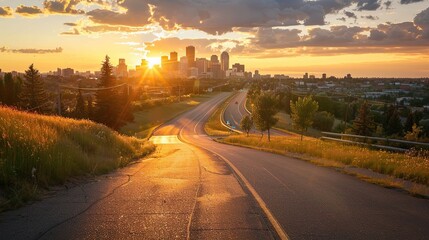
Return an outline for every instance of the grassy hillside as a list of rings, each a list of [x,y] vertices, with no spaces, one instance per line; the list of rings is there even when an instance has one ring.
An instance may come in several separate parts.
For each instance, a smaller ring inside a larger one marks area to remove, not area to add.
[[[0,211],[5,205],[9,206],[19,204],[35,197],[40,189],[50,185],[62,183],[72,176],[88,174],[100,174],[125,165],[134,158],[147,155],[156,148],[150,143],[136,138],[123,136],[102,125],[84,120],[74,120],[60,117],[44,116],[26,113],[6,108],[0,107]]]

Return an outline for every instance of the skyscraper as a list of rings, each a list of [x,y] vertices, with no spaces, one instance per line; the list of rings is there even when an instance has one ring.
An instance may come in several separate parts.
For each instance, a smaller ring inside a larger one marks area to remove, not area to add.
[[[169,70],[168,67],[169,63],[169,59],[168,56],[161,56],[161,65],[162,69],[166,71]]]
[[[178,53],[176,52],[170,52],[170,61],[173,62],[177,62],[178,60]]]
[[[222,51],[221,58],[221,70],[225,72],[226,71],[229,69],[229,55],[225,50],[223,53]]]
[[[195,67],[195,47],[193,46],[190,46],[186,47],[186,55],[188,62],[188,67]]]
[[[125,59],[119,59],[119,62],[116,68],[116,76],[120,78],[123,78],[128,76],[128,71]]]
[[[170,62],[171,66],[170,67],[172,71],[179,71],[179,70],[178,53],[176,52],[171,52],[170,55]]]

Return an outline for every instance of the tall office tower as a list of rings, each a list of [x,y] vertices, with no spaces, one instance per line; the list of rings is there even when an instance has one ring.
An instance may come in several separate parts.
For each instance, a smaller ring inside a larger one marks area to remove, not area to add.
[[[219,60],[217,55],[212,55],[211,57],[211,61],[212,65],[214,63],[219,63]]]
[[[119,59],[119,63],[116,68],[116,76],[120,78],[123,78],[128,77],[128,71],[125,59]]]
[[[172,71],[179,71],[179,70],[178,53],[176,52],[171,52],[170,55],[170,62],[171,66],[170,67]]]
[[[221,70],[225,72],[226,71],[229,69],[229,55],[225,50],[223,53],[222,51],[221,58]]]
[[[187,76],[188,68],[188,58],[186,57],[181,57],[180,59],[179,70],[181,75],[183,76]]]
[[[178,61],[178,53],[176,52],[170,52],[170,61],[173,62]]]
[[[195,67],[195,47],[193,46],[190,46],[186,47],[186,55],[188,62],[188,67]]]
[[[170,70],[168,68],[169,64],[169,60],[168,56],[161,56],[161,64],[162,70],[166,71]]]
[[[207,72],[208,70],[208,60],[204,58],[197,58],[196,61],[196,66],[198,70],[199,75],[200,74],[203,74]]]

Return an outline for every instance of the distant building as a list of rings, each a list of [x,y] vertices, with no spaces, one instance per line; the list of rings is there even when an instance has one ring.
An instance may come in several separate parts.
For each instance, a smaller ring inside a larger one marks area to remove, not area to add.
[[[69,77],[74,75],[74,69],[68,68],[64,68],[66,69],[62,69],[62,76],[65,77]]]
[[[179,67],[178,56],[177,52],[171,52],[170,55],[170,61],[171,67],[170,65],[171,71],[177,72],[178,70],[179,72]]]
[[[307,73],[306,72],[303,76],[303,79],[308,79],[309,78],[309,74]]]
[[[348,74],[343,78],[348,79],[352,79],[352,75],[350,73]]]
[[[327,78],[327,74],[325,73],[322,74],[322,79],[326,79]]]
[[[167,56],[161,56],[161,66],[162,70],[167,71],[169,71],[169,57]]]
[[[193,46],[189,46],[187,47],[186,48],[186,54],[188,67],[195,67],[195,47]]]
[[[220,63],[213,63],[212,61],[211,67],[211,71],[213,75],[214,80],[215,79],[219,79],[222,78],[222,72]]]
[[[236,64],[232,65],[233,70],[235,68],[237,72],[243,72],[244,74],[245,70],[245,65],[240,64],[238,63],[234,63]]]
[[[180,60],[179,67],[179,71],[182,76],[187,76],[188,72],[188,57],[181,57]]]
[[[209,61],[205,58],[197,58],[196,61],[196,67],[198,70],[199,75],[203,74],[207,72],[208,72],[208,66]]]
[[[229,69],[229,56],[228,52],[224,51],[223,53],[222,51],[221,58],[221,69],[224,73],[225,72]]]
[[[119,59],[119,63],[117,67],[116,68],[116,76],[119,78],[124,78],[128,77],[128,69],[126,64],[125,59]]]
[[[198,78],[198,68],[194,67],[190,67],[189,69],[188,67],[188,77],[191,78]]]
[[[136,68],[136,75],[139,76],[143,75],[147,70],[149,66],[149,64],[147,60],[146,59],[142,59],[141,61],[141,65],[137,65]]]

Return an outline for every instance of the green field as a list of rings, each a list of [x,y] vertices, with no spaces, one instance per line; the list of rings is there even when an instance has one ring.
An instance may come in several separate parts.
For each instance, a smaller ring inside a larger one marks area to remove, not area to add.
[[[155,150],[155,146],[147,141],[121,135],[100,124],[85,120],[76,120],[59,117],[37,115],[0,107],[0,210],[17,206],[29,200],[37,198],[41,191],[52,185],[61,184],[71,177],[89,174],[93,175],[105,173],[113,169],[124,166],[134,159],[148,155]]]
[[[205,124],[204,127],[206,133],[211,136],[223,136],[228,135],[231,133],[229,129],[222,125],[220,119],[221,115],[226,107],[228,106],[231,100],[234,96],[234,94],[231,95],[231,96],[226,99],[223,103],[219,105],[213,113]]]

